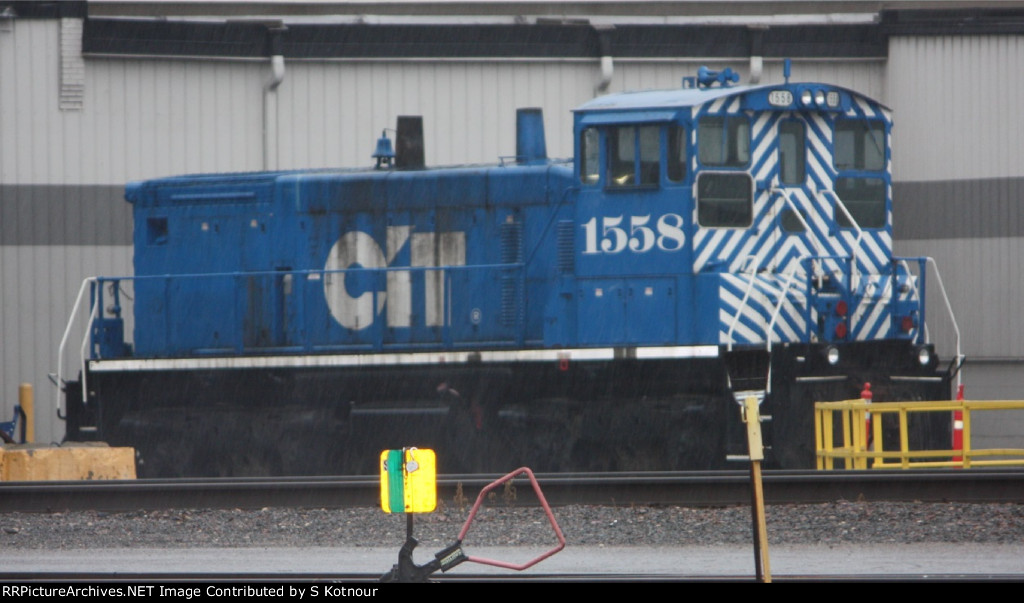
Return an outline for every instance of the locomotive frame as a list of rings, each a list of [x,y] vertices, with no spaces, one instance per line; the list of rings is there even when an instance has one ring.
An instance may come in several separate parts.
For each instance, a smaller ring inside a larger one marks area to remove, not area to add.
[[[89,346],[80,380],[66,384],[68,439],[98,438],[139,450],[141,476],[375,473],[378,450],[414,446],[435,448],[442,472],[501,472],[519,465],[542,471],[721,469],[730,454],[742,454],[737,396],[752,392],[763,398],[769,468],[813,467],[812,402],[854,398],[869,380],[877,400],[946,399],[961,356],[942,367],[925,331],[925,259],[892,257],[891,111],[857,92],[826,84],[733,85],[733,74],[702,71],[677,90],[614,94],[593,99],[574,112],[575,160],[548,160],[539,110],[520,110],[515,160],[492,166],[425,168],[415,120],[399,120],[396,167],[381,140],[377,168],[186,176],[131,183],[125,195],[135,208],[135,277],[91,279]],[[917,444],[949,442],[950,422],[931,418],[912,425]],[[124,337],[126,317],[134,320],[132,342]]]

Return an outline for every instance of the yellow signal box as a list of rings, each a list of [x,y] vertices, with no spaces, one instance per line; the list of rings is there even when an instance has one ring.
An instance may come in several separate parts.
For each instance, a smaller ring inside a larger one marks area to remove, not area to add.
[[[436,507],[436,455],[432,449],[405,448],[400,450],[383,450],[380,455],[381,469],[381,507],[385,513],[425,513],[434,511]]]

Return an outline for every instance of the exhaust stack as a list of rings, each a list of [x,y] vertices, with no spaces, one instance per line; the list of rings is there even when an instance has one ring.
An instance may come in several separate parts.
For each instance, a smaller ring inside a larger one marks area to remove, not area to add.
[[[546,146],[542,108],[521,108],[517,110],[516,131],[516,159],[519,164],[533,164],[544,163],[547,159]]]
[[[422,116],[397,116],[395,166],[400,169],[420,169],[425,167],[423,124]]]

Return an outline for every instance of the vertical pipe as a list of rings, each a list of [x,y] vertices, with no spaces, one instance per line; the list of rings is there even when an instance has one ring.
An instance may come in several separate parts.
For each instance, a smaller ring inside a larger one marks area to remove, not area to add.
[[[25,416],[25,434],[24,443],[34,443],[34,399],[33,386],[29,383],[22,383],[19,387],[19,404]]]
[[[285,70],[284,59],[283,55],[273,55],[271,59],[271,78],[264,88],[263,109],[263,170],[273,170],[278,168],[277,154],[278,144],[278,126],[277,89],[284,79]]]
[[[597,34],[600,57],[600,73],[601,77],[594,89],[594,96],[605,94],[608,90],[613,78],[614,72],[614,60],[612,52],[612,43],[611,36],[615,26],[596,26],[595,29]]]
[[[280,21],[275,24],[267,27],[268,45],[271,75],[263,90],[263,170],[273,170],[278,168],[278,119],[277,89],[283,81],[285,76],[285,64],[282,49],[282,39],[287,29]]]

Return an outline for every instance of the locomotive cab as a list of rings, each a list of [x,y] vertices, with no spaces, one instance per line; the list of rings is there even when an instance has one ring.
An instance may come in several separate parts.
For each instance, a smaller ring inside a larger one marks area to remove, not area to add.
[[[602,315],[601,329],[577,328],[582,344],[615,341],[644,345],[682,344],[759,345],[818,342],[839,343],[879,339],[921,340],[922,307],[910,269],[892,259],[891,225],[890,114],[886,108],[854,92],[825,84],[785,84],[755,87],[697,85],[675,91],[628,93],[597,98],[575,112],[576,172],[580,190],[576,207],[575,273],[578,316]]]

